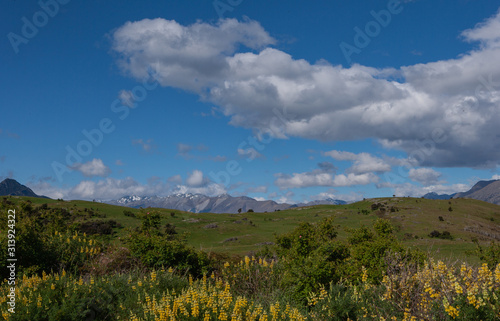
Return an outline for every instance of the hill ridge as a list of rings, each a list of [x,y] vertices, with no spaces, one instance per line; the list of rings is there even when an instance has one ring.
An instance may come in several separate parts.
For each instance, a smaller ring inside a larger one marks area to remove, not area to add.
[[[46,198],[48,197],[38,195],[35,193],[28,187],[19,183],[14,179],[8,178],[0,182],[0,196],[5,196],[9,195],[16,196],[22,196],[37,197]]]

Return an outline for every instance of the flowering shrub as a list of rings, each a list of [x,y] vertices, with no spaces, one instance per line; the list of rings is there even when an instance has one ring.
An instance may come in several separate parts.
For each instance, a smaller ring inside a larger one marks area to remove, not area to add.
[[[500,263],[494,270],[490,270],[486,263],[476,269],[463,263],[459,269],[448,265],[440,261],[436,262],[432,260],[428,261],[423,267],[418,267],[401,260],[401,256],[395,255],[396,260],[392,261],[380,284],[376,285],[369,281],[367,271],[363,269],[363,276],[361,285],[344,285],[345,291],[342,298],[336,289],[339,285],[331,284],[329,292],[323,288],[320,292],[309,294],[309,304],[312,308],[310,315],[319,320],[340,320],[339,315],[343,312],[338,309],[339,304],[348,297],[351,303],[350,318],[361,320],[401,320],[405,321],[422,320],[500,320]]]
[[[121,274],[97,277],[90,276],[86,278],[72,276],[64,271],[60,274],[45,274],[41,276],[23,277],[16,289],[16,296],[20,302],[15,314],[7,312],[5,303],[9,289],[4,282],[0,288],[0,303],[2,316],[6,320],[142,320],[295,320],[306,320],[305,316],[296,308],[276,302],[271,304],[266,308],[243,297],[234,295],[229,282],[212,274],[211,277],[204,276],[200,279],[195,281],[190,277],[188,281],[174,274],[172,269],[165,270],[155,270],[143,275]]]
[[[346,279],[327,285],[318,285],[319,290],[307,294],[307,307],[295,301],[280,298],[270,299],[265,303],[241,293],[247,283],[259,273],[263,274],[261,282],[253,282],[259,292],[271,291],[280,285],[273,281],[272,275],[279,263],[245,257],[241,262],[234,264],[226,263],[218,276],[213,272],[208,278],[206,274],[199,279],[178,275],[172,268],[105,276],[75,276],[65,272],[20,277],[16,286],[17,305],[15,314],[10,314],[5,303],[10,288],[5,281],[0,284],[0,312],[4,320],[187,320],[318,320],[397,320],[401,321],[424,320],[500,320],[500,265],[490,270],[486,264],[476,268],[463,264],[459,267],[449,266],[440,261],[428,261],[422,268],[410,263],[394,253],[381,283],[377,284],[370,281],[368,268],[361,268],[361,282],[355,284]]]

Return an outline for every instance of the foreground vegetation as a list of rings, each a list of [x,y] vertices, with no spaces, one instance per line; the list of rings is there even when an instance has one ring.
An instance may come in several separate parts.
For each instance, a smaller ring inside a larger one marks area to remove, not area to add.
[[[270,288],[263,283],[263,278],[279,285],[281,268],[278,263],[246,258],[239,264],[226,264],[217,277],[215,273],[196,280],[176,273],[171,270],[153,270],[147,273],[128,272],[102,276],[75,277],[66,273],[24,277],[18,286],[17,294],[21,303],[15,314],[10,314],[5,310],[6,287],[2,287],[2,316],[7,320],[349,320],[499,320],[500,265],[491,271],[486,265],[479,268],[463,266],[459,269],[450,268],[441,262],[429,262],[419,269],[410,269],[405,264],[398,267],[402,270],[388,272],[379,284],[371,283],[365,271],[360,283],[353,284],[346,280],[321,286],[319,290],[309,293],[305,304],[300,304],[284,296],[265,302],[258,298],[259,294],[252,291],[285,291],[285,289]]]
[[[444,262],[421,250],[419,244],[408,244],[409,229],[402,230],[395,220],[381,211],[395,215],[399,212],[381,201],[373,202],[375,208],[362,204],[350,205],[352,212],[357,206],[361,210],[352,214],[364,219],[363,223],[341,227],[338,222],[344,220],[334,215],[338,207],[318,207],[299,211],[318,211],[274,235],[272,241],[257,247],[247,255],[239,256],[231,253],[202,251],[191,246],[189,240],[193,236],[185,233],[173,223],[192,218],[192,214],[175,211],[163,212],[155,209],[133,210],[111,207],[112,211],[80,206],[57,206],[38,199],[4,198],[0,206],[2,220],[0,227],[1,256],[7,257],[7,209],[16,209],[16,257],[18,261],[16,288],[16,314],[9,313],[7,302],[11,286],[7,283],[8,271],[3,268],[0,289],[0,310],[4,320],[500,320],[500,246],[478,237],[468,246],[469,262]],[[245,215],[254,225],[289,216],[291,212]],[[460,244],[457,230],[447,229],[448,233],[428,233],[427,239]],[[497,217],[494,209],[478,218],[493,222]],[[445,216],[445,222],[454,222],[455,217]],[[122,221],[113,212],[121,211]],[[455,212],[462,211],[455,205]]]

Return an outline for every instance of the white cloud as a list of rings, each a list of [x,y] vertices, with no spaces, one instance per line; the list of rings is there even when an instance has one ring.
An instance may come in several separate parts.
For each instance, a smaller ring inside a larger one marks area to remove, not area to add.
[[[48,182],[44,181],[39,181],[35,183],[30,183],[29,186],[37,195],[41,195],[49,197],[53,199],[62,199],[66,196],[67,191],[61,188],[53,186]]]
[[[176,193],[198,193],[210,196],[215,196],[226,193],[225,186],[213,183],[202,177],[202,184],[199,184],[199,176],[198,171],[193,171],[186,181],[186,185],[182,185],[182,178],[178,175],[172,177],[163,182],[159,177],[153,177],[149,179],[147,184],[140,183],[131,177],[128,177],[123,179],[107,178],[97,181],[84,180],[80,182],[75,186],[66,189],[55,187],[46,182],[39,182],[30,185],[37,194],[44,195],[54,198],[90,200],[110,200],[119,198],[128,195],[137,195],[142,196],[147,195],[151,196],[153,195],[164,196]]]
[[[82,164],[83,163],[75,163],[71,168],[80,172],[85,176],[88,177],[99,176],[104,177],[109,175],[111,171],[103,162],[101,159],[96,159],[94,158],[93,160]]]
[[[225,57],[237,51],[239,44],[251,49],[258,49],[275,42],[257,22],[249,20],[242,22],[232,19],[221,20],[215,25],[199,22],[184,27],[175,21],[158,18],[153,20],[147,19],[135,22],[128,22],[113,33],[113,49],[122,55],[121,65],[135,77],[142,78],[147,76],[147,68],[158,63],[160,67],[155,70],[159,73],[161,85],[181,88],[198,92],[223,78],[230,67]]]
[[[371,183],[375,183],[377,182],[379,178],[375,174],[371,173],[367,173],[359,174],[350,173],[346,175],[343,174],[334,176],[333,185],[331,186],[345,186],[362,185],[366,185]]]
[[[433,185],[437,184],[442,175],[441,173],[434,170],[430,168],[411,168],[409,171],[409,178],[414,181],[420,183],[425,186]]]
[[[65,198],[74,199],[82,199],[86,200],[95,199],[103,200],[112,199],[116,199],[126,195],[157,195],[164,187],[160,184],[152,186],[140,184],[131,177],[128,177],[124,179],[107,178],[96,182],[94,181],[82,181],[66,193]]]
[[[227,193],[227,192],[223,185],[213,183],[209,183],[208,185],[196,187],[183,185],[179,185],[174,188],[172,193],[186,193],[201,194],[209,196],[216,196]]]
[[[190,187],[199,187],[206,186],[209,182],[208,178],[204,177],[203,172],[199,170],[194,170],[188,177],[186,180],[186,184]]]
[[[291,188],[299,188],[317,186],[328,186],[335,187],[359,185],[365,185],[376,182],[378,181],[378,177],[372,173],[356,174],[353,173],[334,175],[330,173],[319,170],[315,170],[311,172],[295,173],[289,175],[280,173],[276,175],[275,185],[282,189]]]
[[[500,157],[499,128],[500,118],[500,40],[500,13],[462,34],[467,41],[480,41],[480,48],[461,55],[457,58],[384,70],[357,65],[347,68],[331,65],[323,61],[313,64],[301,59],[295,59],[285,52],[267,46],[275,42],[259,23],[250,20],[239,22],[233,19],[220,20],[215,26],[199,22],[185,27],[174,21],[159,19],[128,22],[113,33],[113,48],[121,57],[120,66],[138,80],[147,75],[148,67],[156,64],[161,84],[195,92],[204,100],[218,105],[223,114],[231,118],[230,124],[265,132],[271,132],[277,137],[295,136],[325,141],[376,138],[388,146],[403,150],[409,154],[421,150],[417,142],[432,138],[432,134],[437,128],[443,132],[442,139],[434,142],[433,151],[416,160],[422,166],[496,166]],[[353,171],[363,172],[369,169],[353,167]]]
[[[375,157],[367,153],[360,153],[351,168],[347,170],[355,174],[359,174],[373,172],[387,172],[391,170],[391,166],[383,160],[377,157]]]
[[[353,153],[345,151],[344,151],[330,150],[332,151],[323,152],[323,155],[329,156],[336,160],[343,161],[354,161],[357,159],[357,155]]]
[[[499,11],[497,15],[497,19],[488,19],[476,25],[474,28],[466,30],[462,32],[462,36],[468,41],[474,42],[477,41],[481,42],[484,46],[496,46],[500,45],[500,36],[499,32],[500,28],[500,19],[498,19]]]
[[[500,175],[496,174],[492,176],[491,180],[499,180],[500,179]]]
[[[428,193],[433,192],[440,194],[452,194],[458,192],[464,192],[469,190],[472,186],[465,184],[460,184],[444,185],[440,184],[420,187],[409,183],[405,183],[397,184],[386,182],[384,182],[377,185],[378,188],[389,188],[393,190],[395,195],[401,197],[405,196],[416,197],[420,197]]]
[[[368,153],[364,153],[356,154],[350,152],[333,150],[322,153],[323,155],[332,157],[336,160],[343,161],[353,161],[353,165],[347,170],[347,172],[356,174],[360,174],[374,172],[387,172],[391,170],[390,164],[380,158],[374,156]]]

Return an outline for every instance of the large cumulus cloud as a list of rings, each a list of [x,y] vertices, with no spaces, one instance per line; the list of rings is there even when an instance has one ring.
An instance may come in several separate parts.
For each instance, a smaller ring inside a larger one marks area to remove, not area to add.
[[[251,20],[239,21],[232,19],[221,20],[215,25],[199,22],[186,26],[164,19],[144,20],[127,23],[113,32],[113,50],[118,53],[120,66],[134,77],[141,78],[147,75],[148,68],[153,67],[157,72],[161,85],[179,88],[198,94],[202,99],[217,104],[233,125],[269,132],[278,137],[294,136],[325,141],[348,140],[371,138],[379,140],[384,146],[403,150],[410,154],[421,147],[423,141],[432,139],[432,145],[417,161],[422,166],[497,166],[500,158],[500,46],[500,12],[461,34],[463,40],[477,44],[477,48],[460,56],[449,59],[399,68],[381,70],[367,66],[356,65],[346,68],[323,61],[313,63],[295,58],[283,51],[270,47],[275,41],[259,23]],[[275,119],[279,113],[280,130],[271,130],[277,126]],[[439,141],[432,138],[437,129],[441,133]]]

